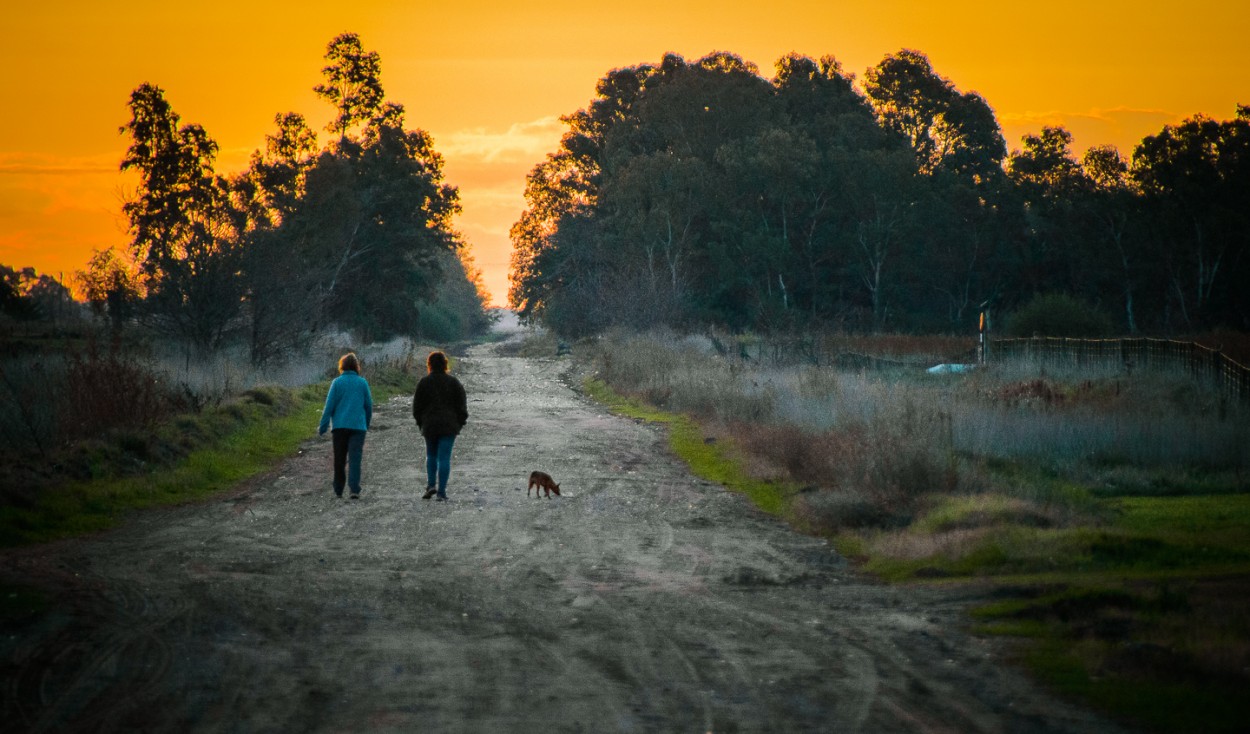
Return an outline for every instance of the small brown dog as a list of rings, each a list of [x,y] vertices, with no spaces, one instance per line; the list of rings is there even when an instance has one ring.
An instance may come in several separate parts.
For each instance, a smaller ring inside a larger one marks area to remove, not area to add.
[[[545,491],[545,495],[548,499],[552,493],[560,497],[560,487],[549,474],[539,471],[532,471],[529,477],[529,484],[527,487],[527,498],[529,495],[529,491],[537,486],[534,490],[534,495],[537,499],[539,489]]]

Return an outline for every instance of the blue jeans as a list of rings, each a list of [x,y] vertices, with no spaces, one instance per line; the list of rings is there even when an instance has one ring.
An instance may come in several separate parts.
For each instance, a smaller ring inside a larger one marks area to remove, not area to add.
[[[437,487],[438,496],[446,497],[446,488],[450,473],[452,452],[455,439],[455,435],[442,435],[444,436],[425,437],[426,449],[426,465],[428,478],[427,487],[432,488]]]
[[[353,494],[357,494],[361,491],[360,482],[363,447],[366,435],[365,431],[350,429],[332,429],[332,435],[334,454],[334,491],[341,495],[345,484],[349,486]]]

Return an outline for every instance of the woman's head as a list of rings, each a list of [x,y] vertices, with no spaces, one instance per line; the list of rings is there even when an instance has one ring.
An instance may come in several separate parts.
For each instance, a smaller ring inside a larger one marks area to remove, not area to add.
[[[348,353],[341,357],[338,364],[338,369],[340,373],[347,371],[353,371],[359,373],[360,369],[360,365],[357,356],[353,353]]]
[[[446,355],[440,351],[432,351],[427,358],[427,369],[429,373],[442,372],[448,371],[448,360]]]

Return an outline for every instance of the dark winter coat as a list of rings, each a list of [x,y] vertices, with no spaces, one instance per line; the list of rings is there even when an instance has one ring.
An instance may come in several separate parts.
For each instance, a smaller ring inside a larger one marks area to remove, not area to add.
[[[444,372],[433,372],[421,379],[417,385],[413,402],[413,415],[423,436],[429,438],[448,435],[457,435],[468,420],[467,400],[464,388],[456,378]]]

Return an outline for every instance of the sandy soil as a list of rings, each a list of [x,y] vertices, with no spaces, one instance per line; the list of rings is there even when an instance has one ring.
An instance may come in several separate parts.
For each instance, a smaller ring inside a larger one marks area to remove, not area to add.
[[[4,554],[2,575],[11,582],[43,584],[61,596],[53,612],[2,634],[0,716],[6,731],[179,731],[842,732],[1108,732],[1116,727],[1054,699],[1005,666],[993,644],[961,632],[969,591],[879,586],[859,576],[824,542],[793,533],[734,494],[693,477],[666,450],[661,429],[606,414],[565,385],[569,361],[500,357],[489,347],[475,347],[457,369],[470,394],[470,423],[457,443],[449,502],[422,501],[423,456],[406,397],[379,406],[365,449],[364,498],[354,502],[332,496],[329,479],[329,441],[315,438],[272,474],[214,502],[139,514],[122,528],[100,536]],[[527,498],[524,484],[531,469],[545,469],[563,484],[561,498]]]

